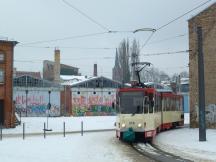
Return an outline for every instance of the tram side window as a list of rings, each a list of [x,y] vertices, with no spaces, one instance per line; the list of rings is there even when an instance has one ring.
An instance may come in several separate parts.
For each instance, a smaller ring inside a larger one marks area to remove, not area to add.
[[[165,107],[166,107],[165,103],[166,105],[165,98],[163,98],[162,101],[162,111],[166,111]]]
[[[158,97],[157,103],[158,107],[158,112],[162,111],[161,110],[161,97],[159,95]]]
[[[170,100],[167,96],[166,101],[166,111],[170,111]]]
[[[155,112],[160,112],[161,110],[161,99],[159,95],[156,95],[155,98]]]
[[[183,111],[183,101],[181,97],[180,99],[180,104],[179,111]]]
[[[158,112],[158,97],[159,96],[155,95],[155,112]]]
[[[153,113],[154,109],[153,111],[154,107],[154,99],[153,94],[150,94],[149,97],[149,113]]]
[[[163,111],[167,111],[167,99],[165,97],[163,100],[164,104]]]
[[[171,111],[174,111],[175,109],[175,99],[173,98],[171,98]]]
[[[148,113],[149,105],[149,100],[148,96],[145,96],[144,101],[144,113],[147,114]]]
[[[179,99],[176,99],[176,110],[174,111],[179,111]]]

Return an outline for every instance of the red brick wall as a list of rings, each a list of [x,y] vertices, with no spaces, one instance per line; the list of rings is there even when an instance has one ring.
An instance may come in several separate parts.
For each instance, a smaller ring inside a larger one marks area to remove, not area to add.
[[[4,83],[2,84],[0,84],[0,99],[3,100],[4,100],[4,126],[7,127],[14,127],[14,115],[13,98],[13,83],[13,55],[14,45],[18,42],[8,41],[0,41],[0,51],[5,55],[4,57],[4,61],[0,63],[0,67],[5,71],[4,77],[5,75]]]
[[[62,92],[61,90],[61,114],[64,115],[70,115],[68,116],[72,115],[72,105],[71,101],[72,103],[71,96],[71,90],[70,86],[66,86]],[[66,104],[66,108],[65,106]]]

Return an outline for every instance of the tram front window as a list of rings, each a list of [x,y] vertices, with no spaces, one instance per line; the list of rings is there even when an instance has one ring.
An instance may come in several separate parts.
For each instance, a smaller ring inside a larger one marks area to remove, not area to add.
[[[120,112],[123,114],[142,114],[143,112],[143,103],[144,93],[142,92],[121,92],[120,95]]]

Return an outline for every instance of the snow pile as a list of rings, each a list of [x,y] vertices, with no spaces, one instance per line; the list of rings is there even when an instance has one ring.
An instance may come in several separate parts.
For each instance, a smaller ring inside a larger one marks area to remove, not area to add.
[[[153,142],[156,146],[165,151],[187,158],[191,159],[195,161],[216,161],[216,130],[212,130],[208,129],[206,133],[207,138],[207,142],[200,142],[199,139],[199,129],[182,128],[180,129],[171,130],[163,132],[156,136],[156,137]]]

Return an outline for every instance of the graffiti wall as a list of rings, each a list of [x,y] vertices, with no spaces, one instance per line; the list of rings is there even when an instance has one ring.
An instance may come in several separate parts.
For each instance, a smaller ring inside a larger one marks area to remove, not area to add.
[[[205,111],[206,117],[205,115],[206,119],[206,126],[209,128],[216,128],[216,104],[208,104],[210,105],[206,106]],[[199,108],[197,104],[193,110],[192,112],[191,110],[190,119],[191,117],[190,121],[194,126],[198,127],[199,121]]]
[[[115,110],[112,106],[116,99],[116,89],[110,88],[99,88],[95,89],[91,88],[72,88],[72,111],[74,116],[99,116],[114,115],[116,114]]]
[[[48,90],[44,90],[40,88],[41,89],[33,88],[35,89],[28,90],[28,92],[26,96],[26,91],[21,89],[15,89],[14,92],[13,99],[15,103],[15,107],[16,111],[17,112],[22,114],[22,116],[26,116],[30,117],[35,116],[39,117],[44,116],[60,116],[60,91],[51,91],[50,95],[50,99],[51,107],[49,111],[47,107],[47,106],[49,102],[49,95]]]

